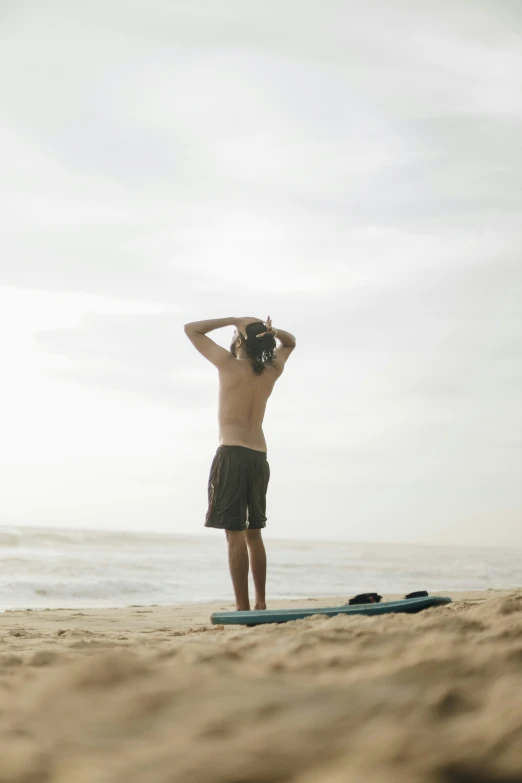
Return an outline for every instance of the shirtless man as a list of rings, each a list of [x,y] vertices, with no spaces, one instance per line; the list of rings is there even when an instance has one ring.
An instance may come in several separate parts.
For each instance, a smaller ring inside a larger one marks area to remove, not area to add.
[[[254,317],[213,319],[185,324],[185,333],[199,352],[219,369],[219,445],[211,467],[208,485],[208,507],[205,526],[225,530],[228,544],[229,565],[235,596],[237,610],[250,610],[248,583],[249,563],[252,570],[255,592],[254,609],[265,609],[266,555],[261,530],[266,524],[266,493],[270,475],[266,443],[262,428],[266,404],[290,354],[296,346],[296,340],[291,334],[273,328],[269,316],[266,323]],[[236,327],[229,352],[206,336],[209,331],[228,326]],[[281,342],[276,351],[276,338]]]

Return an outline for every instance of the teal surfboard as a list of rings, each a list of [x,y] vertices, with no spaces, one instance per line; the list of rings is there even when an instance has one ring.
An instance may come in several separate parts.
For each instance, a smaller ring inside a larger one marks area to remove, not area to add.
[[[331,617],[337,615],[376,615],[401,612],[406,613],[414,613],[430,607],[445,605],[451,602],[451,598],[438,596],[423,597],[378,603],[347,605],[343,605],[335,607],[271,610],[235,611],[231,612],[227,611],[216,612],[211,615],[211,623],[221,625],[229,624],[250,625],[273,623],[281,623],[301,619],[320,614]]]

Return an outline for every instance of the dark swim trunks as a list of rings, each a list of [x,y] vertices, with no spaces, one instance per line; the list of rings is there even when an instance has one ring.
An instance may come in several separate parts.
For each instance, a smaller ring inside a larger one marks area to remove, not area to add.
[[[238,531],[264,528],[266,524],[266,494],[270,475],[270,471],[266,453],[240,446],[225,445],[219,447],[212,462],[208,484],[208,510],[206,516],[205,526],[215,528]]]

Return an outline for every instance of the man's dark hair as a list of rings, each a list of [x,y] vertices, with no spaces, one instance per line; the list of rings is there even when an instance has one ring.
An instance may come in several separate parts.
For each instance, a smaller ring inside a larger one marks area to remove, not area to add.
[[[258,338],[257,335],[266,331],[265,323],[258,322],[257,323],[249,324],[246,328],[247,339],[245,345],[248,354],[251,360],[253,369],[256,375],[262,375],[266,366],[271,364],[276,356],[276,341],[274,335],[270,333]]]

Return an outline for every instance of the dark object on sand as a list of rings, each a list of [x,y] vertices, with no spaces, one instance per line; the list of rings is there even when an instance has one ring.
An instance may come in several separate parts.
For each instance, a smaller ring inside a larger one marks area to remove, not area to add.
[[[347,602],[347,605],[365,604],[374,603],[378,603],[382,600],[382,596],[374,592],[370,593],[359,594],[352,598]]]
[[[412,592],[404,596],[405,599],[419,598],[428,596],[428,592],[424,590],[420,591]]]

